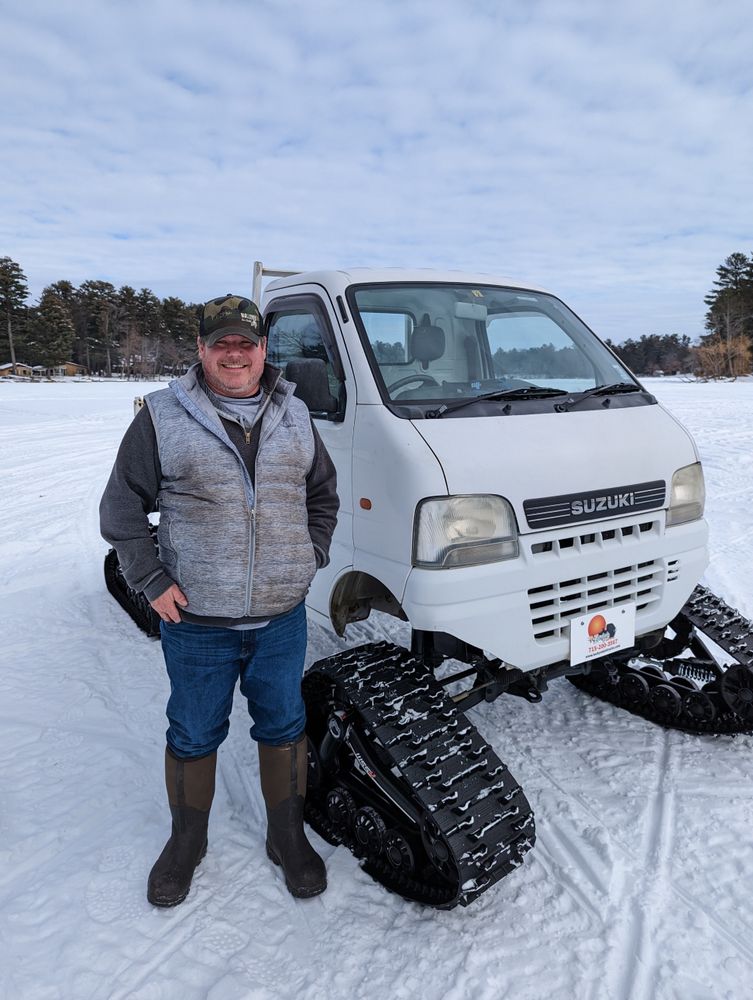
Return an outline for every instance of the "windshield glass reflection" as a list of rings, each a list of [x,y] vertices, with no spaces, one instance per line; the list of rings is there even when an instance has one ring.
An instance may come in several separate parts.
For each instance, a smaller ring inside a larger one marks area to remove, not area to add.
[[[358,286],[351,294],[376,371],[391,401],[432,400],[446,402],[508,390],[525,390],[534,386],[574,393],[584,392],[601,385],[635,381],[629,373],[595,336],[562,302],[547,294],[500,287],[440,284]]]

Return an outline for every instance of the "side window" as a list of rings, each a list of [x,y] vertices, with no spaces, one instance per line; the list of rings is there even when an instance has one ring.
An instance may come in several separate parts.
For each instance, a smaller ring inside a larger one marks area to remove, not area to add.
[[[323,312],[314,300],[310,299],[294,303],[272,303],[266,318],[268,342],[267,358],[270,363],[280,368],[284,378],[296,384],[296,395],[305,401],[313,417],[337,421],[343,419],[345,408],[345,392],[341,366],[332,335]]]

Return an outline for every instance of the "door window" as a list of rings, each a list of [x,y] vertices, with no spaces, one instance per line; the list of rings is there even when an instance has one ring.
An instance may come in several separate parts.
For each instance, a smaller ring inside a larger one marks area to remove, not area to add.
[[[342,368],[326,314],[315,298],[309,296],[272,303],[266,316],[268,342],[267,349],[267,360],[282,370],[283,377],[297,384],[296,394],[306,402],[313,417],[332,420],[343,420],[345,407],[345,392]]]

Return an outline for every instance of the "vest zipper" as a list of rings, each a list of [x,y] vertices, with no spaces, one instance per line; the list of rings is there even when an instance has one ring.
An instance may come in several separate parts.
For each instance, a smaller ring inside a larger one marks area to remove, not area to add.
[[[247,585],[247,591],[246,614],[252,615],[251,607],[252,585],[255,544],[255,506],[249,508],[250,518],[250,547],[248,564]]]
[[[252,580],[255,548],[255,506],[250,508],[251,520],[251,549],[249,561],[248,586],[248,600],[247,615],[253,615],[251,596],[251,591],[253,584]],[[260,422],[259,431],[259,439],[254,461],[254,503],[257,503],[258,473],[258,458],[264,438],[262,434],[264,425]],[[255,422],[260,421],[263,416],[281,377],[279,372],[275,381],[266,398],[260,403],[260,409]],[[267,428],[267,438],[271,432],[271,428]],[[282,418],[282,414],[279,414],[278,421]]]

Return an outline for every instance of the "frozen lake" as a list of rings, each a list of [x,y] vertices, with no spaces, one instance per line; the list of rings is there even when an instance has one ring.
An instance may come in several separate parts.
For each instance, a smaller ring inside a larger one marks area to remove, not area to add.
[[[440,913],[406,903],[373,884],[346,850],[315,841],[327,860],[330,888],[321,898],[296,902],[263,854],[263,811],[255,750],[248,741],[245,705],[237,703],[229,738],[220,750],[217,794],[210,824],[210,847],[187,901],[175,910],[153,910],[145,900],[145,879],[169,832],[162,775],[167,683],[159,645],[140,634],[105,591],[100,564],[108,546],[99,538],[97,506],[136,393],[157,388],[156,384],[90,382],[28,384],[0,382],[0,606],[2,613],[0,700],[3,728],[0,810],[0,996],[11,1000],[174,1000],[272,1000],[278,998],[481,1000],[650,1000],[741,1000],[753,996],[753,738],[695,737],[659,728],[557,682],[538,707],[512,698],[472,710],[469,715],[524,787],[536,815],[538,840],[523,866],[468,908]],[[753,381],[696,385],[671,378],[644,381],[694,434],[706,473],[712,560],[703,582],[753,619]],[[348,644],[407,634],[392,618],[376,616],[348,632]],[[312,625],[309,662],[344,646],[332,634]]]

